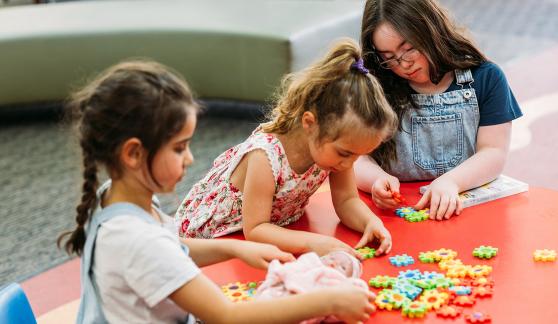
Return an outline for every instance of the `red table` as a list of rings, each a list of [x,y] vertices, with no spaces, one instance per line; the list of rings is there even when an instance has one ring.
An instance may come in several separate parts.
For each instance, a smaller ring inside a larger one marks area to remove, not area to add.
[[[500,199],[465,209],[461,215],[445,221],[428,221],[417,223],[410,223],[396,216],[390,211],[382,211],[371,207],[382,219],[393,235],[393,248],[390,255],[405,253],[415,258],[415,265],[397,268],[389,264],[388,255],[364,261],[362,279],[367,280],[379,274],[395,276],[402,270],[417,269],[424,271],[440,271],[437,264],[424,264],[417,260],[419,252],[446,248],[455,250],[464,264],[487,264],[493,267],[492,277],[495,281],[494,296],[478,300],[472,308],[465,308],[466,313],[474,310],[486,312],[491,315],[494,323],[556,323],[558,319],[558,309],[555,300],[558,289],[558,262],[534,262],[532,255],[535,249],[558,249],[558,192],[540,188],[531,188],[528,192]],[[358,243],[359,234],[341,225],[333,210],[329,191],[316,193],[312,198],[305,216],[290,227],[334,236],[352,245]],[[251,268],[236,259],[223,263],[203,268],[204,273],[219,284],[263,280],[266,272]],[[422,319],[405,319],[399,311],[377,311],[371,318],[370,323],[424,322],[433,323],[465,322],[463,315],[454,320],[443,319],[430,312]],[[481,245],[489,245],[499,248],[498,255],[490,260],[480,260],[472,256],[472,250]],[[419,200],[418,187],[426,183],[411,183],[402,185],[401,192],[411,204]],[[362,198],[368,205],[372,206],[368,195],[361,194]],[[234,234],[234,238],[242,238],[241,234]]]

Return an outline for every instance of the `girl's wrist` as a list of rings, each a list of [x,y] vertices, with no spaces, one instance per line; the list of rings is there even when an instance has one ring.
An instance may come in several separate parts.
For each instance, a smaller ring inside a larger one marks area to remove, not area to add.
[[[237,258],[239,254],[238,252],[241,248],[241,241],[236,240],[232,239],[224,239],[226,240],[221,240],[222,242],[222,248],[224,253],[231,258]]]

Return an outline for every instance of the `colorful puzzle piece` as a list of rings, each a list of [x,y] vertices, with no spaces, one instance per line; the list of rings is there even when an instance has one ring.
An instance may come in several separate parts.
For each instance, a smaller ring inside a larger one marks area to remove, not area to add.
[[[438,309],[449,300],[449,296],[448,294],[444,292],[440,292],[437,290],[429,290],[422,293],[424,294],[420,296],[419,300],[425,304],[428,311],[429,310],[434,309]]]
[[[407,214],[404,216],[405,220],[409,221],[410,222],[419,222],[427,220],[429,218],[429,214],[425,210],[421,210],[411,213]]]
[[[475,278],[489,275],[492,271],[492,267],[487,265],[476,265],[471,267],[470,266],[468,273],[470,277]]]
[[[423,303],[418,301],[413,301],[409,303],[404,305],[403,304],[402,314],[410,318],[420,318],[424,316],[427,310],[426,304]]]
[[[408,297],[409,299],[414,300],[417,296],[421,294],[422,290],[422,288],[415,286],[411,281],[403,279],[404,280],[399,280],[393,285],[393,289],[394,291],[398,291]]]
[[[389,257],[389,260],[391,264],[397,267],[407,266],[412,264],[414,263],[414,259],[410,256],[406,254],[401,254],[403,255],[398,255],[391,257]]]
[[[493,288],[490,286],[476,286],[478,287],[474,287],[472,291],[472,295],[475,297],[483,298],[484,297],[489,297],[493,295]]]
[[[387,288],[393,286],[397,279],[392,277],[379,275],[369,280],[369,286],[377,288],[384,287],[382,288]]]
[[[416,210],[411,207],[402,207],[395,209],[395,214],[400,217],[403,218],[408,214],[410,214],[416,212]]]
[[[556,261],[557,256],[557,252],[555,250],[543,249],[541,250],[535,250],[533,254],[533,256],[535,261],[544,262],[552,262]]]
[[[247,301],[252,299],[255,293],[258,283],[254,282],[243,283],[237,282],[221,286],[222,291],[231,301],[236,302],[243,301]]]
[[[404,204],[406,203],[406,199],[398,192],[393,192],[392,190],[392,198],[399,204]]]
[[[460,296],[456,296],[453,300],[452,302],[457,305],[462,306],[469,306],[469,307],[475,304],[476,301],[474,297],[469,295],[464,295]]]
[[[462,311],[462,309],[456,306],[452,305],[445,305],[436,311],[437,316],[448,318],[455,318],[461,315]]]
[[[468,315],[467,313],[465,316],[465,320],[470,323],[487,323],[491,322],[491,316],[484,313],[476,311]]]
[[[449,249],[442,248],[434,251],[432,251],[437,262],[438,261],[453,259],[457,256],[457,252],[453,250]]]
[[[367,259],[374,258],[375,256],[376,250],[372,248],[368,247],[363,247],[355,250],[361,255],[363,259]]]
[[[398,277],[400,279],[412,279],[417,280],[422,279],[422,275],[420,271],[415,269],[413,270],[400,271]]]
[[[434,254],[432,251],[428,251],[426,252],[420,252],[418,257],[421,262],[424,263],[434,263],[436,262]]]
[[[440,269],[445,271],[454,266],[461,265],[463,265],[462,261],[458,259],[445,259],[447,260],[442,260],[438,265]]]
[[[478,277],[471,281],[471,285],[474,286],[488,286],[493,287],[494,285],[494,281],[491,279],[484,277]]]
[[[470,286],[453,286],[449,288],[450,290],[455,292],[457,296],[458,295],[470,295],[472,291]]]
[[[487,246],[481,245],[481,246],[474,249],[473,252],[473,256],[483,259],[490,259],[496,256],[498,250],[499,249],[491,246]]]

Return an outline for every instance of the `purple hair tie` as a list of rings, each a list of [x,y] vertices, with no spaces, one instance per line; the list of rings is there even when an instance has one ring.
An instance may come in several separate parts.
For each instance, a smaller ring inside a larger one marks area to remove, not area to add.
[[[364,74],[368,74],[369,72],[369,71],[365,66],[364,68],[364,63],[362,58],[359,58],[355,63],[351,64],[351,69],[355,69]]]

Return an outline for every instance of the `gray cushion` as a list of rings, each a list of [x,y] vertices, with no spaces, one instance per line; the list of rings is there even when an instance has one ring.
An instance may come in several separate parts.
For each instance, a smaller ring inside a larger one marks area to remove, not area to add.
[[[128,57],[145,57],[157,60],[172,67],[184,75],[198,96],[206,98],[219,98],[247,101],[263,101],[268,99],[284,73],[302,68],[324,53],[331,42],[340,36],[358,37],[363,3],[356,0],[319,1],[259,0],[200,0],[158,1],[93,1],[12,7],[0,10],[0,105],[63,100],[73,88],[80,85],[93,74]]]

